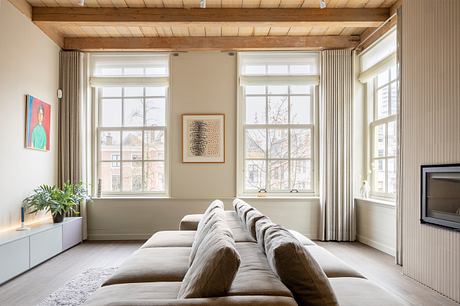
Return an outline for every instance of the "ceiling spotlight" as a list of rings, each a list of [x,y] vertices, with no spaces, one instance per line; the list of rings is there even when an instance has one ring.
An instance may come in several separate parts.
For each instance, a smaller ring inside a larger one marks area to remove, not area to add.
[[[84,6],[85,4],[85,0],[79,0],[79,4],[78,2],[79,6]]]
[[[200,0],[200,8],[206,8],[206,0]]]
[[[324,0],[320,0],[320,8],[323,9],[327,7],[326,1]]]

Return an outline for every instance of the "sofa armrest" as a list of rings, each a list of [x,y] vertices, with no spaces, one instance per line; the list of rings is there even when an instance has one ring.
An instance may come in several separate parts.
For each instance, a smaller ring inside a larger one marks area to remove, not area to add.
[[[188,215],[185,215],[180,222],[179,229],[182,230],[197,230],[198,224],[200,221],[203,215],[204,214],[192,214]]]

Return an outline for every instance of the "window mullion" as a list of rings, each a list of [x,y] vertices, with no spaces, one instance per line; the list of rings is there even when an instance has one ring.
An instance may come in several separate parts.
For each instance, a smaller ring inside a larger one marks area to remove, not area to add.
[[[265,166],[265,171],[266,169],[265,178],[265,190],[269,192],[269,158],[268,160],[269,154],[269,145],[268,128],[265,129],[266,139],[266,150],[265,159],[266,157]],[[265,90],[266,96],[265,95],[266,105],[266,124],[268,124],[269,120],[268,113],[269,115],[268,109],[269,105],[268,100],[268,86],[265,86]]]
[[[291,122],[291,111],[290,94],[291,88],[292,87],[288,86],[288,157],[287,155],[288,161],[288,190],[292,190],[291,175],[291,128],[290,124]]]

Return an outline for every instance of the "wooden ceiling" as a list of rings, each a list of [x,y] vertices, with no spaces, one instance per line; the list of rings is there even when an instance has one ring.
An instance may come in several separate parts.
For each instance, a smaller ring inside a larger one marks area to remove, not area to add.
[[[26,0],[32,8],[31,20],[65,49],[99,50],[196,50],[287,49],[311,49],[354,48],[364,39],[368,40],[372,33],[388,22],[400,0],[327,0],[327,9],[319,9],[319,0],[206,0],[206,9],[199,8],[199,0],[85,0],[85,7],[78,6],[78,0]],[[9,0],[14,2],[23,0]]]

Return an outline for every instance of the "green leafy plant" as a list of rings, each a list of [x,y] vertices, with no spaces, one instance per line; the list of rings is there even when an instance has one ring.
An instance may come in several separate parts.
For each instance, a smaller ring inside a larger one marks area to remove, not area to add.
[[[78,214],[77,208],[81,201],[90,199],[82,182],[76,184],[66,183],[64,185],[61,189],[54,185],[42,185],[34,190],[34,193],[30,196],[23,200],[24,207],[28,209],[30,214],[40,211],[51,212],[53,219],[57,216],[62,216],[68,213]]]

